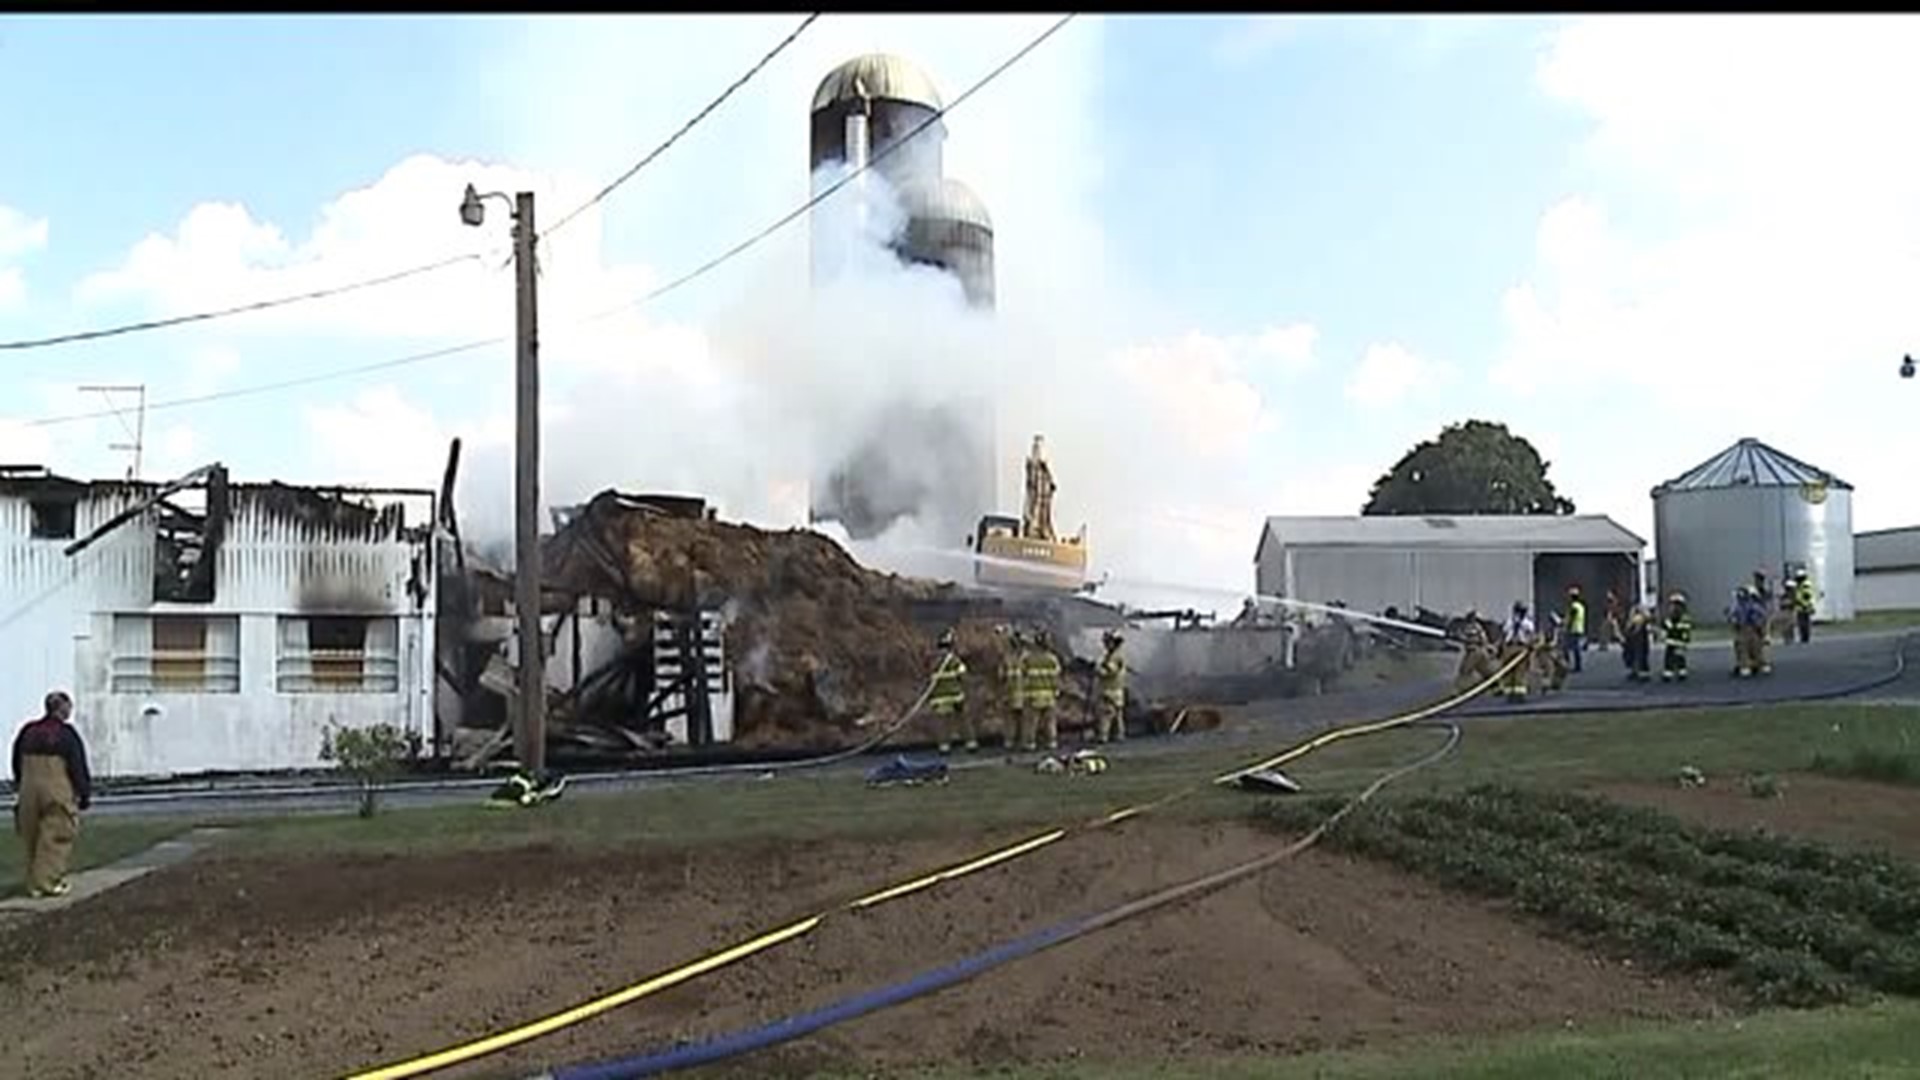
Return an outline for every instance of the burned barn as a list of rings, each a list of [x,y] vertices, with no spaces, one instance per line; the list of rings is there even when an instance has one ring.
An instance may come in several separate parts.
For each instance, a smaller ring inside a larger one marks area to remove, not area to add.
[[[171,483],[71,480],[38,468],[0,468],[0,691],[16,717],[32,716],[48,688],[70,689],[98,773],[111,776],[160,776],[210,772],[294,770],[321,766],[320,747],[329,727],[392,723],[430,743],[435,594],[432,493],[232,482],[225,468],[214,464]]]

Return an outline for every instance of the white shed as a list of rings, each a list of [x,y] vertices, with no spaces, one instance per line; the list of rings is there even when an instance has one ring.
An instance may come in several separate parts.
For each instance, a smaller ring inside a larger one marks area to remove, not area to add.
[[[1901,528],[1855,533],[1854,538],[1854,601],[1856,611],[1920,610],[1920,525]]]
[[[218,466],[197,472],[190,483],[83,482],[14,467],[0,475],[0,706],[21,720],[37,714],[46,690],[68,688],[97,773],[108,777],[315,768],[328,726],[394,723],[431,745],[435,584],[430,558],[433,494],[309,489],[276,484],[231,484]]]
[[[1556,609],[1569,586],[1578,585],[1594,607],[1611,590],[1626,604],[1640,597],[1640,564],[1646,541],[1604,515],[1538,516],[1446,516],[1272,517],[1266,521],[1255,555],[1257,591],[1262,595],[1324,604],[1338,602],[1361,611],[1381,612],[1391,607],[1408,614],[1422,608],[1453,616],[1474,609],[1488,618],[1500,618],[1515,600],[1527,600],[1538,610]]]

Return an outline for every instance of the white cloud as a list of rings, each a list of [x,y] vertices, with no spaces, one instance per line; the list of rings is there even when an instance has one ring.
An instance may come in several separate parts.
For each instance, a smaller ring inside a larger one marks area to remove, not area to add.
[[[1247,453],[1254,439],[1275,429],[1279,418],[1259,387],[1260,378],[1273,372],[1296,375],[1312,367],[1317,330],[1309,324],[1294,324],[1244,336],[1214,336],[1195,331],[1174,340],[1122,348],[1112,360],[1142,399],[1143,410],[1162,416],[1186,447],[1203,458]]]
[[[1920,295],[1920,141],[1899,135],[1910,126],[1907,61],[1920,46],[1920,22],[1895,17],[1609,18],[1577,19],[1554,37],[1538,68],[1543,89],[1592,119],[1592,136],[1582,147],[1587,189],[1555,204],[1541,219],[1534,271],[1503,299],[1509,338],[1490,373],[1496,385],[1530,402],[1580,401],[1583,438],[1554,471],[1582,508],[1607,509],[1641,530],[1651,526],[1647,490],[1743,435],[1758,436],[1859,484],[1855,519],[1861,527],[1920,519],[1920,495],[1891,446],[1906,442],[1917,398],[1894,374],[1900,355],[1915,346],[1914,296]],[[1666,438],[1621,437],[1638,430],[1670,430]]]
[[[479,229],[463,225],[456,210],[468,182],[483,192],[532,190],[541,216],[551,218],[584,201],[591,190],[583,180],[474,161],[451,161],[423,154],[404,159],[372,182],[323,206],[311,232],[295,241],[280,225],[257,220],[243,204],[209,201],[196,206],[169,232],[151,234],[136,244],[118,268],[83,279],[76,292],[85,305],[135,304],[141,311],[168,317],[329,289],[472,252],[482,257],[392,284],[243,315],[219,324],[229,334],[322,333],[347,337],[391,339],[470,339],[511,333],[514,324],[513,279],[502,267],[510,254],[510,217],[500,200],[486,200],[488,218]],[[654,282],[651,272],[639,266],[605,264],[600,248],[600,209],[589,210],[541,247],[542,320],[556,327],[636,299]]]
[[[27,286],[24,273],[19,267],[3,265],[46,247],[49,231],[46,219],[31,219],[18,210],[0,203],[0,311],[17,311],[24,307],[27,297]]]
[[[1368,347],[1345,386],[1345,393],[1349,401],[1365,409],[1378,409],[1396,405],[1416,391],[1434,387],[1444,377],[1445,369],[1437,362],[1418,354],[1398,343],[1377,343]]]

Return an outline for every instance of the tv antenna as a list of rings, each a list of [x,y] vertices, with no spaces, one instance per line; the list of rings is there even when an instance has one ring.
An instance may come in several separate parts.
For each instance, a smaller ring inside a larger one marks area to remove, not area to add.
[[[146,388],[144,384],[96,385],[79,387],[82,393],[99,393],[119,423],[128,441],[111,443],[107,446],[110,451],[130,453],[131,461],[126,478],[130,481],[139,481],[142,468],[144,441],[144,426],[146,410]],[[115,400],[114,394],[136,394],[133,420],[129,422],[127,414]]]

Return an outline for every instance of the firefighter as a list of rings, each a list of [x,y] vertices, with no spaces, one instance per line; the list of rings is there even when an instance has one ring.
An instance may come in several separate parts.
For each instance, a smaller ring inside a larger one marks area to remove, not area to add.
[[[1036,737],[1046,750],[1058,749],[1057,717],[1055,707],[1057,703],[1062,666],[1044,632],[1036,630],[1029,635],[1029,646],[1024,655],[1024,673],[1027,719],[1023,749],[1036,750]]]
[[[1676,592],[1669,596],[1667,612],[1662,625],[1662,632],[1665,642],[1662,681],[1685,681],[1688,676],[1688,652],[1692,636],[1693,625],[1684,594]]]
[[[1815,592],[1807,571],[1803,568],[1796,572],[1791,591],[1791,607],[1799,642],[1805,644],[1810,642],[1812,622],[1815,608]]]
[[[1571,647],[1567,622],[1560,613],[1556,612],[1549,616],[1548,628],[1539,647],[1534,650],[1533,662],[1543,684],[1543,692],[1557,692],[1563,688],[1570,669],[1568,659]]]
[[[71,891],[67,875],[72,849],[79,832],[80,816],[91,804],[91,778],[85,745],[78,731],[69,722],[74,707],[69,694],[56,690],[45,695],[43,716],[22,726],[12,746],[12,774],[17,794],[14,825],[24,847],[28,892],[34,898],[58,897]]]
[[[1497,671],[1499,666],[1485,628],[1476,609],[1468,612],[1458,634],[1463,650],[1454,685],[1456,693],[1480,684]]]
[[[1579,585],[1568,588],[1568,601],[1563,650],[1566,662],[1574,673],[1583,672],[1583,658],[1586,645],[1588,625],[1588,612]]]
[[[1650,621],[1646,608],[1636,603],[1628,614],[1623,637],[1623,656],[1627,669],[1627,676],[1630,681],[1645,682],[1649,680],[1651,633]]]
[[[927,707],[939,725],[938,752],[943,755],[950,753],[952,741],[956,734],[964,736],[964,747],[969,752],[978,751],[978,739],[967,705],[965,689],[966,664],[957,653],[954,633],[949,630],[942,633],[937,643],[941,653],[929,681]]]
[[[1103,638],[1105,653],[1097,668],[1099,692],[1096,732],[1096,740],[1103,744],[1112,739],[1125,741],[1125,704],[1127,673],[1126,661],[1120,653],[1124,638],[1116,631],[1109,631]]]
[[[1620,598],[1615,590],[1609,589],[1605,595],[1601,631],[1595,646],[1603,651],[1623,641],[1625,623],[1629,613],[1624,611]]]
[[[1735,635],[1735,653],[1734,676],[1740,678],[1769,674],[1772,670],[1767,658],[1768,638],[1768,612],[1757,588],[1743,585],[1737,592],[1734,605],[1730,613]]]
[[[1027,729],[1027,698],[1025,668],[1027,662],[1025,634],[1015,629],[1008,632],[1008,647],[1001,672],[1006,712],[1003,728],[1004,747],[1008,750],[1014,750],[1031,742],[1031,734]]]
[[[1530,654],[1535,645],[1535,624],[1529,613],[1528,604],[1517,600],[1513,605],[1505,628],[1500,659],[1502,666],[1511,663],[1512,667],[1502,679],[1500,692],[1509,702],[1519,702],[1527,697],[1529,688]]]

